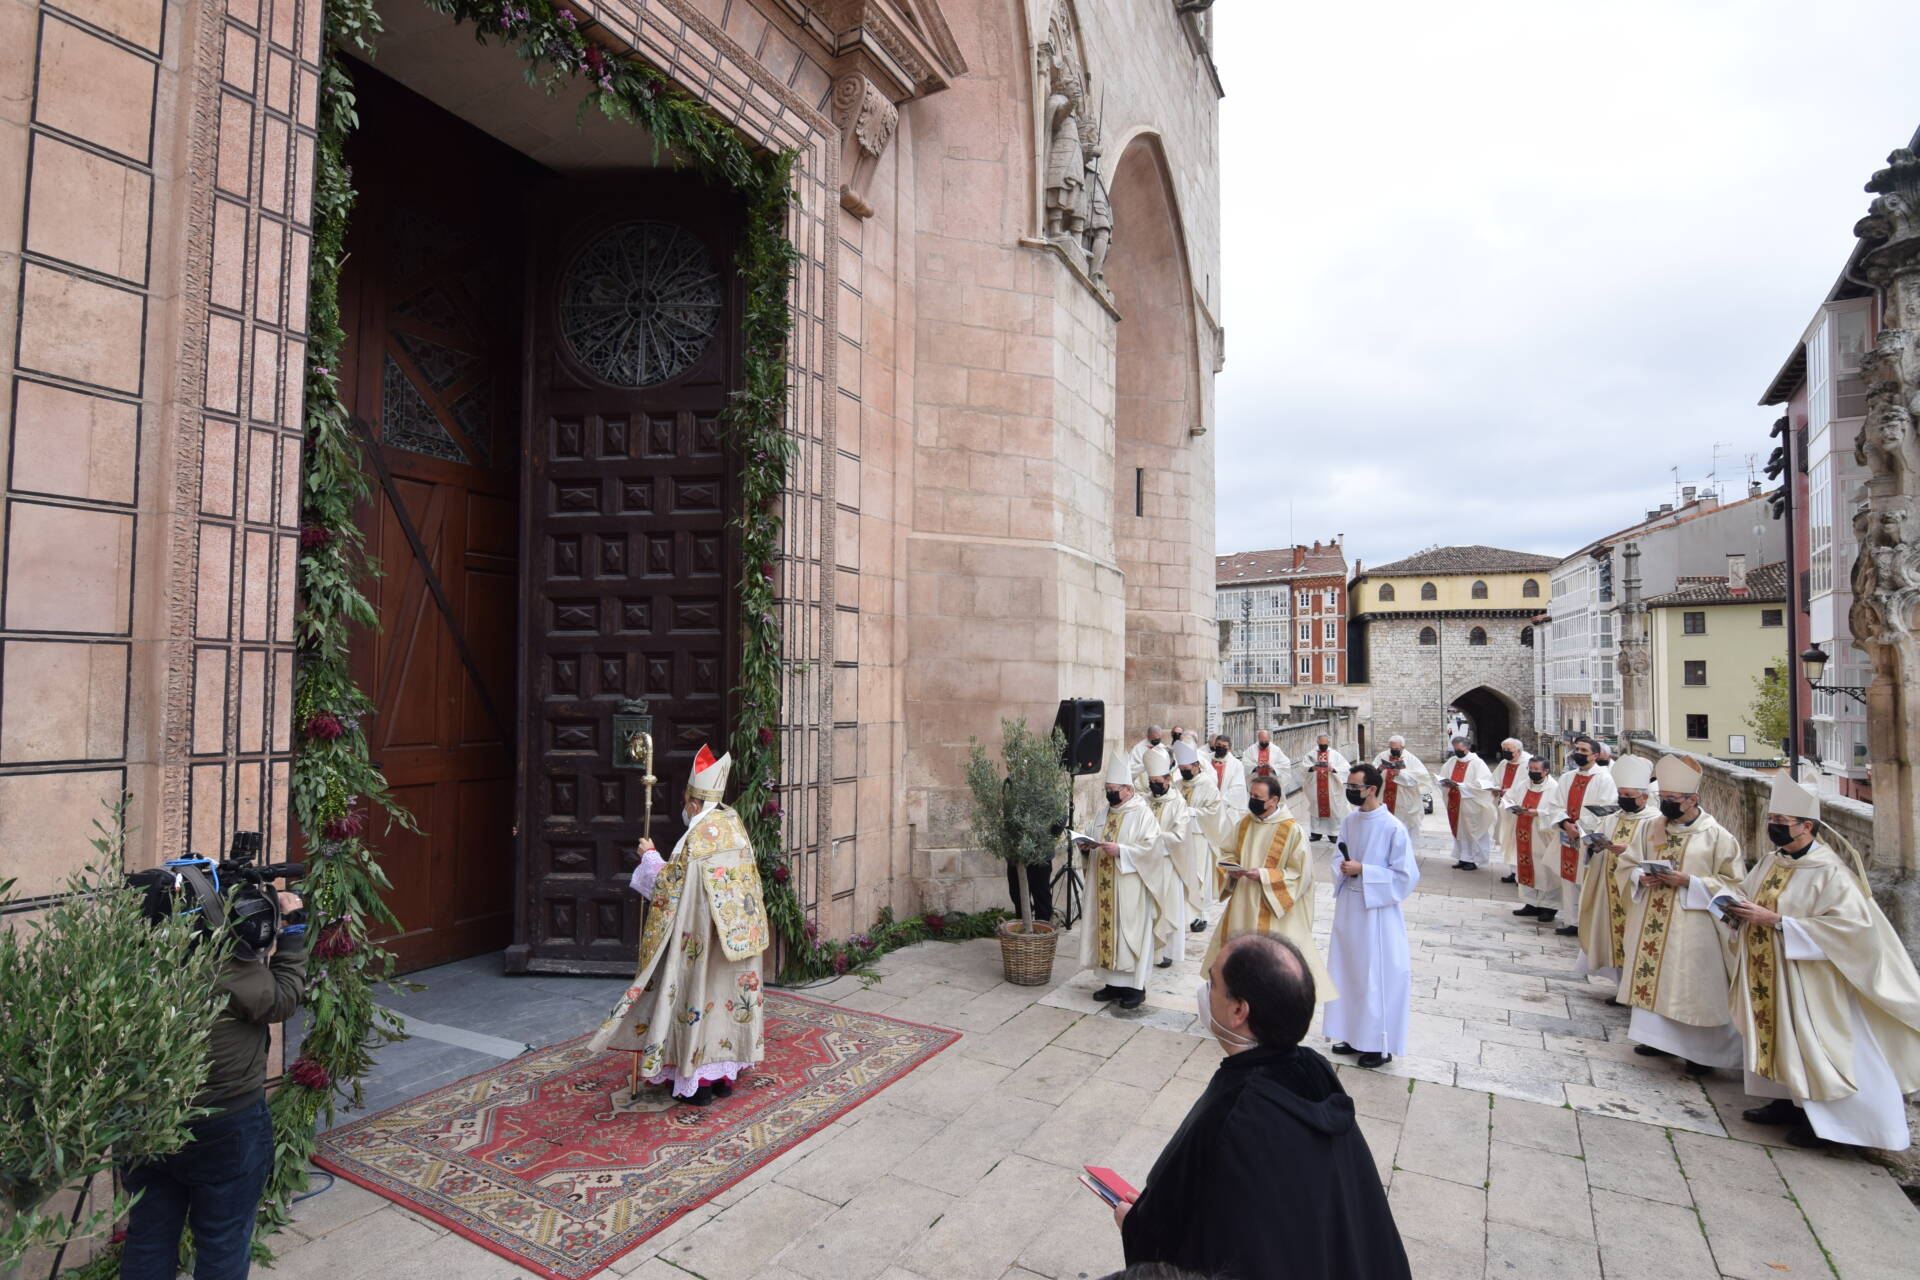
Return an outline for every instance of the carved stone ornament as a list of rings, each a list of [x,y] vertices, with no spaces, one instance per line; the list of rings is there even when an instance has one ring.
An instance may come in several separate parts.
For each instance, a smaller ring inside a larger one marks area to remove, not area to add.
[[[834,85],[832,100],[833,118],[842,131],[842,172],[846,179],[840,190],[841,206],[862,219],[871,216],[874,209],[865,196],[878,160],[896,134],[899,118],[898,108],[863,74],[855,72],[842,76]]]
[[[1091,206],[1087,191],[1088,159],[1085,142],[1091,116],[1087,101],[1085,64],[1071,11],[1065,3],[1056,3],[1049,22],[1048,38],[1037,50],[1044,83],[1043,120],[1046,141],[1043,159],[1045,203],[1045,235],[1056,244],[1080,256],[1088,251],[1086,242]]]

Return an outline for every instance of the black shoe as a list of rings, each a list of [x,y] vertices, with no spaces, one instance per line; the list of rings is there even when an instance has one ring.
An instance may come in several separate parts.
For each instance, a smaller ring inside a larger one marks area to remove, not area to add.
[[[722,1098],[730,1097],[734,1091],[732,1082],[725,1079],[717,1079],[709,1083],[715,1097]]]
[[[1746,1121],[1762,1125],[1785,1126],[1797,1126],[1805,1123],[1803,1110],[1789,1099],[1773,1099],[1763,1106],[1744,1110],[1741,1114]]]
[[[1815,1149],[1828,1147],[1834,1144],[1816,1134],[1808,1123],[1800,1122],[1791,1127],[1785,1136],[1788,1143],[1797,1147]]]
[[[1668,1058],[1674,1055],[1664,1050],[1645,1044],[1636,1044],[1633,1051],[1636,1055],[1649,1057]]]
[[[1559,936],[1577,936],[1579,930],[1577,925],[1564,925],[1556,928],[1554,932]]]
[[[1095,992],[1091,997],[1097,1001],[1112,1001],[1118,999],[1125,994],[1128,989],[1109,984]]]
[[[1630,1007],[1627,1003],[1622,1001],[1616,997],[1609,997],[1606,1002],[1609,1006],[1624,1008]]]
[[[1126,989],[1116,1002],[1116,1008],[1131,1010],[1139,1008],[1144,1004],[1145,992],[1139,989]]]
[[[1352,1055],[1358,1052],[1350,1043],[1343,1041],[1331,1046],[1330,1052],[1341,1055]]]
[[[1203,918],[1197,918],[1191,922],[1189,929],[1191,932],[1198,933],[1204,932],[1207,927],[1207,921]]]
[[[1508,884],[1513,884],[1517,883],[1517,873],[1509,873],[1501,877],[1501,883]]]
[[[1557,909],[1539,909],[1536,918],[1536,923],[1545,924],[1553,922],[1557,915]]]
[[[1475,869],[1475,864],[1462,860],[1458,860],[1453,864],[1453,868],[1459,870],[1471,870]]]
[[[1159,969],[1166,969],[1171,967],[1173,962],[1170,956],[1156,962],[1155,967]]]
[[[1315,842],[1320,841],[1325,838],[1321,833],[1312,833],[1310,836],[1310,841]]]
[[[709,1106],[714,1101],[715,1092],[711,1084],[701,1084],[693,1094],[683,1100],[691,1105],[699,1107]]]
[[[1714,1068],[1708,1065],[1690,1060],[1684,1060],[1684,1072],[1690,1076],[1700,1077],[1711,1073]]]
[[[1537,917],[1542,914],[1541,909],[1531,904],[1526,904],[1510,913],[1515,917]]]
[[[1392,1055],[1378,1052],[1368,1052],[1360,1056],[1355,1064],[1363,1068],[1377,1068],[1392,1061]]]

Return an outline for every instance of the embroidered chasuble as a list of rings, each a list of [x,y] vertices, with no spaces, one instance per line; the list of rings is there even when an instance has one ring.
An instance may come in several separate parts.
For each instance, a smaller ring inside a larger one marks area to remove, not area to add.
[[[1158,826],[1146,801],[1137,794],[1118,807],[1110,808],[1101,832],[1102,841],[1119,845],[1118,857],[1093,852],[1089,891],[1088,919],[1081,935],[1081,965],[1100,968],[1117,976],[1117,984],[1143,989],[1152,965],[1156,941],[1164,941],[1180,923],[1174,918],[1179,892],[1175,870],[1165,855]]]
[[[1315,980],[1317,1001],[1324,1003],[1337,995],[1313,935],[1315,902],[1311,860],[1305,831],[1298,823],[1283,815],[1265,823],[1248,815],[1242,817],[1220,860],[1260,871],[1260,879],[1231,878],[1216,868],[1213,872],[1215,895],[1228,903],[1211,937],[1201,968],[1209,973],[1215,957],[1227,941],[1246,933],[1267,933],[1285,937],[1299,947]]]
[[[1517,784],[1525,784],[1526,761],[1530,758],[1523,752],[1518,761],[1508,762],[1504,761],[1491,767],[1494,782],[1498,789],[1495,798],[1497,812],[1494,836],[1494,844],[1503,851],[1510,851],[1512,844],[1511,834],[1514,818],[1504,807],[1505,799]]]
[[[677,1092],[691,1093],[704,1068],[761,1061],[764,1008],[759,958],[771,940],[753,848],[738,815],[726,805],[711,805],[695,817],[655,881],[634,980],[591,1040],[592,1049],[637,1051],[642,1078],[671,1077]]]
[[[1564,806],[1566,817],[1578,820],[1584,813],[1583,805],[1586,794],[1593,779],[1593,775],[1575,772],[1565,784]],[[1563,833],[1560,839],[1560,879],[1572,882],[1580,880],[1581,870],[1580,861],[1581,849],[1577,841],[1569,844]]]
[[[1422,795],[1432,780],[1432,776],[1422,761],[1410,751],[1403,751],[1397,763],[1388,751],[1381,753],[1373,762],[1383,773],[1382,805],[1407,828],[1410,838],[1417,843],[1423,811]]]
[[[1518,883],[1531,889],[1542,887],[1535,883],[1540,863],[1557,838],[1556,825],[1564,814],[1559,802],[1558,783],[1548,777],[1536,789],[1524,775],[1521,783],[1505,795],[1504,804],[1521,806],[1523,814],[1514,815],[1506,833],[1508,841],[1505,851],[1515,866]]]
[[[1631,893],[1618,853],[1609,848],[1599,851],[1587,863],[1583,874],[1578,926],[1580,944],[1588,971],[1617,973],[1624,968],[1625,932]],[[1638,814],[1619,812],[1607,820],[1606,831],[1610,845],[1630,846],[1637,829],[1655,816],[1653,811],[1644,809]]]
[[[1819,1104],[1849,1099],[1875,1077],[1893,1076],[1880,1109],[1889,1113],[1875,1146],[1905,1133],[1905,1116],[1898,1095],[1920,1091],[1920,983],[1902,942],[1849,863],[1817,839],[1797,860],[1776,848],[1766,853],[1732,892],[1787,918],[1783,931],[1743,924],[1731,937],[1733,1020],[1743,1040],[1746,1070],[1782,1085],[1808,1109],[1816,1131],[1824,1134]]]
[[[1729,1022],[1728,999],[1730,964],[1722,936],[1726,929],[1709,910],[1691,908],[1680,899],[1684,891],[1703,908],[1718,886],[1740,883],[1746,869],[1738,840],[1704,811],[1688,827],[1675,826],[1658,817],[1640,825],[1619,863],[1633,895],[1622,934],[1623,960],[1622,1000],[1632,1006],[1688,1026],[1717,1027]],[[1697,879],[1686,891],[1643,881],[1633,873],[1649,861],[1664,862]]]

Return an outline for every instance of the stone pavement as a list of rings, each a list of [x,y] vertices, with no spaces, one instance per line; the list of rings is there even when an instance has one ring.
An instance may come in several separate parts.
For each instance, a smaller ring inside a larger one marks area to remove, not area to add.
[[[1632,1053],[1606,984],[1574,975],[1572,941],[1515,920],[1497,869],[1454,872],[1431,816],[1421,849],[1423,880],[1406,911],[1414,952],[1413,1054],[1376,1073],[1341,1065],[1419,1280],[1529,1275],[1608,1278],[1838,1276],[1846,1280],[1908,1280],[1920,1270],[1920,1213],[1884,1169],[1848,1154],[1800,1152],[1738,1117],[1745,1100],[1730,1072],[1701,1083]],[[996,943],[925,944],[884,957],[875,983],[844,977],[806,994],[966,1033],[958,1043],[911,1076],[659,1233],[602,1274],[654,1280],[1083,1280],[1119,1269],[1122,1260],[1108,1211],[1074,1179],[1082,1163],[1108,1164],[1138,1184],[1211,1073],[1220,1050],[1194,1031],[1199,937],[1190,937],[1188,960],[1156,976],[1148,1007],[1130,1016],[1096,1003],[1065,939],[1052,990],[1003,983]],[[528,1274],[456,1235],[344,1181],[298,1206],[273,1274],[284,1278],[501,1277]],[[597,1020],[599,987],[568,995],[564,980],[492,978],[471,961],[454,975],[452,1004],[433,1004],[433,989],[402,1007],[432,1022],[438,1045],[498,1062],[527,1031],[577,1035]],[[380,1099],[432,1087],[445,1068],[428,1064],[373,1083]],[[1331,899],[1322,867],[1319,932],[1324,939]]]

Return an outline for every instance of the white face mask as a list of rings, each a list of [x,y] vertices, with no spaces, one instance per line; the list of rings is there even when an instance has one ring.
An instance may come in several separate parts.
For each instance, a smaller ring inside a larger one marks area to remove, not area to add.
[[[1196,996],[1199,1015],[1208,1025],[1211,1031],[1229,1052],[1254,1047],[1257,1041],[1221,1025],[1212,1015],[1210,999],[1210,980],[1203,979],[1198,986]]]

